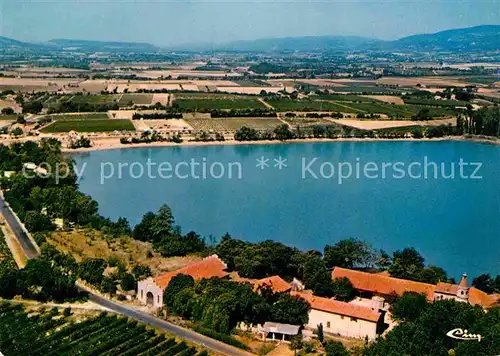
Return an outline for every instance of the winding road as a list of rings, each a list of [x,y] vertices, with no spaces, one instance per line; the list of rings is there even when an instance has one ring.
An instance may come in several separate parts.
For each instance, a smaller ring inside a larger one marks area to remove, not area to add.
[[[118,313],[160,329],[178,337],[199,345],[223,355],[234,356],[251,356],[252,354],[210,338],[203,335],[155,317],[147,313],[139,311],[129,306],[116,302],[112,301],[94,293],[93,291],[82,284],[77,282],[76,284],[78,288],[88,293],[91,301],[116,313]],[[9,226],[14,233],[20,245],[28,259],[36,258],[39,254],[37,247],[25,232],[22,226],[4,199],[3,195],[0,192],[0,210]]]

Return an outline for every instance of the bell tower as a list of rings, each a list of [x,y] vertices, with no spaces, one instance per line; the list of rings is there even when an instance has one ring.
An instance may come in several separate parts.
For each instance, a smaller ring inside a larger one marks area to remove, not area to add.
[[[464,273],[461,279],[457,289],[457,297],[459,301],[463,301],[467,302],[468,300],[469,292],[469,288],[467,280],[467,275],[468,274]]]

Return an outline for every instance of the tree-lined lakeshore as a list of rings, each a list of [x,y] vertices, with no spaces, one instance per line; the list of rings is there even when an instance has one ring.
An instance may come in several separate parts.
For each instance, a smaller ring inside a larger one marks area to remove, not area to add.
[[[39,142],[16,143],[10,146],[0,145],[0,183],[6,199],[42,248],[41,256],[28,262],[26,268],[18,269],[7,254],[0,263],[0,297],[10,299],[16,296],[43,301],[69,302],[85,299],[85,295],[77,291],[74,282],[78,279],[100,292],[112,296],[120,296],[118,292],[135,289],[137,280],[150,276],[152,272],[148,266],[133,260],[90,258],[76,259],[71,250],[63,253],[49,243],[56,229],[56,219],[63,219],[62,230],[95,232],[99,239],[104,239],[109,244],[130,239],[147,243],[151,248],[148,259],[155,253],[165,257],[197,255],[205,256],[215,253],[227,264],[228,270],[236,272],[243,278],[261,278],[278,275],[286,280],[299,279],[317,296],[334,298],[343,301],[353,300],[357,292],[347,278],[331,279],[331,268],[340,267],[375,272],[385,272],[394,277],[433,284],[440,282],[455,282],[442,268],[426,264],[423,256],[414,248],[406,248],[392,252],[375,250],[366,243],[354,238],[338,241],[324,247],[323,251],[304,251],[273,241],[251,243],[236,239],[227,234],[216,241],[211,239],[207,241],[194,231],[183,233],[168,206],[164,205],[156,212],[147,213],[139,224],[132,228],[124,217],[114,221],[98,215],[98,203],[79,191],[70,158],[61,152],[61,144],[56,140],[50,139]],[[337,344],[322,340],[326,354],[385,355],[417,354],[422,355],[443,355],[452,349],[455,355],[487,355],[500,352],[500,330],[495,326],[500,325],[500,310],[494,307],[486,313],[479,307],[452,301],[438,301],[430,304],[417,295],[410,294],[394,298],[393,313],[401,323],[385,336],[358,349],[347,351]],[[192,321],[196,330],[227,342],[236,343],[230,336],[238,322],[255,322],[272,321],[294,324],[304,324],[307,320],[308,303],[300,298],[285,294],[274,293],[264,287],[257,291],[247,284],[227,280],[209,279],[194,281],[189,276],[177,275],[166,289],[164,298],[170,313]],[[21,173],[27,162],[38,166],[45,161],[55,165],[65,163],[69,170],[63,179],[50,174],[44,177],[27,178]],[[446,337],[447,329],[458,324],[482,334],[485,340],[481,343],[458,343]],[[500,276],[493,277],[485,274],[474,278],[472,285],[488,293],[500,293]]]

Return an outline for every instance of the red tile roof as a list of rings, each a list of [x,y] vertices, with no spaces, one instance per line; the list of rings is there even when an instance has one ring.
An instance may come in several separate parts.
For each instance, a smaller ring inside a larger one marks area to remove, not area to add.
[[[435,292],[444,294],[457,295],[458,293],[458,286],[454,284],[446,283],[442,282],[438,282],[438,283],[435,288]]]
[[[330,313],[342,315],[365,320],[373,322],[377,322],[381,318],[381,313],[371,310],[373,309],[331,299],[315,296],[313,294],[301,292],[291,292],[292,295],[301,297],[310,303],[312,309],[318,310]]]
[[[500,295],[496,294],[498,295],[492,294],[490,295],[476,288],[472,287],[469,290],[469,303],[473,305],[479,305],[485,308],[487,308],[495,306],[499,304],[500,304]]]
[[[414,292],[424,294],[427,296],[428,300],[433,301],[435,285],[407,280],[384,276],[384,275],[370,273],[335,267],[332,273],[332,279],[345,277],[348,278],[356,289],[384,295],[390,295],[392,294],[401,295],[405,292]]]
[[[257,288],[263,286],[267,286],[271,288],[275,293],[279,293],[284,292],[291,290],[291,285],[284,280],[280,277],[276,275],[277,276],[273,276],[265,278],[252,282],[256,287]]]
[[[225,270],[227,266],[217,255],[213,255],[206,258],[201,261],[184,267],[175,271],[167,272],[160,275],[154,278],[155,283],[161,288],[166,288],[172,278],[178,274],[184,274],[192,276],[196,280],[204,278],[208,278],[217,277],[221,278],[227,276],[228,274]]]

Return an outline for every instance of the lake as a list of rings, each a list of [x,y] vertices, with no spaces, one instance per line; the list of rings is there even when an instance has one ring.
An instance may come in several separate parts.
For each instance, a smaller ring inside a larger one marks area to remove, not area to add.
[[[112,218],[125,217],[135,226],[147,211],[155,211],[164,203],[170,206],[184,233],[193,230],[206,237],[210,235],[218,237],[229,231],[232,236],[250,241],[275,240],[303,249],[318,249],[342,239],[353,237],[366,241],[375,248],[390,251],[413,245],[426,259],[426,263],[441,266],[457,279],[463,271],[474,277],[482,273],[500,274],[500,146],[460,141],[413,142],[397,141],[343,142],[297,143],[269,145],[224,145],[140,148],[90,152],[75,155],[77,167],[82,173],[80,188],[99,202],[101,215]]]

